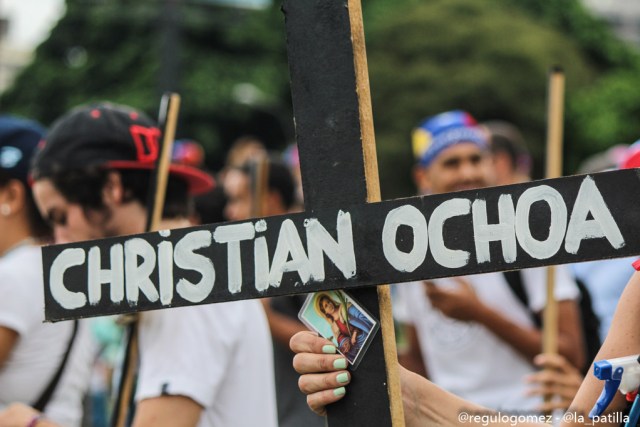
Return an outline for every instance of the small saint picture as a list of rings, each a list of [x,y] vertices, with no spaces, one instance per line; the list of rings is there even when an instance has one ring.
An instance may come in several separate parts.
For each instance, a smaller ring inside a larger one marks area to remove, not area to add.
[[[309,295],[299,313],[300,320],[308,327],[333,342],[338,350],[348,361],[355,370],[379,327],[379,322],[343,290],[318,292]]]

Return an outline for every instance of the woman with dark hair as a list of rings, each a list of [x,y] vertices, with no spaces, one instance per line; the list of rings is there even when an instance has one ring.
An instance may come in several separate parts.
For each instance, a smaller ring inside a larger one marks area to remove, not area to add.
[[[35,122],[6,116],[0,116],[0,410],[11,403],[18,402],[35,406],[48,417],[69,426],[80,426],[82,412],[82,398],[88,385],[92,356],[88,331],[73,322],[50,324],[43,323],[44,317],[43,285],[40,244],[50,242],[50,230],[39,214],[34,202],[28,182],[28,171],[31,154],[43,136],[43,129]]]

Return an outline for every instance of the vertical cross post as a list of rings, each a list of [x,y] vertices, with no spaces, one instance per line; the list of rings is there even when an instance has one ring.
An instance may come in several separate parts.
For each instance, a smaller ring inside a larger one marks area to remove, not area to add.
[[[379,201],[380,195],[360,0],[285,0],[283,7],[286,23],[287,42],[297,143],[299,148],[306,211],[336,207],[343,208],[351,205]],[[400,392],[397,359],[388,285],[350,292],[373,314],[381,320],[382,333],[377,335],[360,365],[344,399],[328,408],[328,426],[404,426]]]

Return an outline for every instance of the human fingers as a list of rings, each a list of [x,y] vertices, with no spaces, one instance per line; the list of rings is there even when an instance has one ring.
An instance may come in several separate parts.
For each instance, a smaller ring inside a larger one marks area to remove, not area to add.
[[[348,385],[351,379],[351,376],[349,372],[345,370],[335,372],[319,374],[308,374],[300,376],[298,383],[299,388],[304,394],[308,395],[327,390],[333,390]]]
[[[291,339],[289,344],[291,349],[294,353],[305,353],[326,354],[335,353],[336,349],[332,342],[326,339],[311,331],[302,331],[295,334]]]
[[[26,405],[19,403],[13,403],[8,406],[2,411],[0,411],[0,426],[6,427],[23,426],[28,424],[33,418],[39,414],[36,410]]]
[[[346,369],[347,365],[346,359],[342,356],[336,353],[337,349],[330,341],[323,338],[310,331],[302,331],[294,335],[290,341],[290,346],[291,350],[298,354],[294,355],[293,363],[294,369],[299,373],[303,374],[328,372]]]
[[[347,390],[343,387],[339,387],[339,388],[331,390],[325,390],[311,394],[307,395],[307,403],[310,409],[317,414],[322,416],[326,416],[326,405],[333,403],[343,398]]]
[[[525,377],[525,381],[529,383],[547,384],[548,385],[554,384],[567,387],[574,387],[577,389],[581,384],[581,379],[570,375],[563,374],[556,371],[550,370],[542,370],[530,375]]]
[[[324,354],[302,353],[294,355],[293,362],[293,366],[296,371],[301,374],[308,374],[332,372],[347,369],[347,360],[342,355],[336,354]]]
[[[559,371],[573,374],[580,375],[578,370],[564,357],[556,353],[543,353],[536,356],[533,361],[536,366],[549,369],[554,369]]]
[[[309,331],[303,331],[294,335],[290,341],[290,347],[296,354],[293,360],[294,369],[302,374],[299,380],[299,389],[307,395],[307,403],[311,410],[320,415],[326,415],[325,406],[342,398],[346,392],[344,385],[350,383],[351,375],[346,371],[347,361],[342,355],[336,354],[336,347],[329,341]]]

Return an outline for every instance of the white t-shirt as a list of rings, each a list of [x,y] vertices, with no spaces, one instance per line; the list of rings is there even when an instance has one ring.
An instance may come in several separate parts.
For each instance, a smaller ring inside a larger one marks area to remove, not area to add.
[[[166,394],[187,396],[204,407],[198,427],[277,427],[277,415],[273,369],[272,343],[264,310],[258,300],[176,308],[143,313],[139,327],[140,343],[140,369],[136,397],[137,401]]]
[[[8,359],[0,368],[0,409],[11,402],[21,402],[30,405],[34,404],[57,371],[68,345],[72,332],[73,322],[44,323],[44,298],[40,247],[32,245],[23,245],[13,250],[0,259],[0,326],[16,331],[20,336]],[[87,389],[95,351],[88,325],[81,322],[62,376],[53,395],[46,408],[45,412],[49,418],[66,427],[80,426],[82,414],[82,399]]]
[[[423,357],[431,379],[443,388],[468,400],[493,409],[520,411],[532,410],[540,402],[539,397],[525,396],[527,388],[522,377],[534,372],[534,368],[527,359],[481,324],[457,320],[447,317],[432,307],[421,282],[397,285],[397,300],[394,304],[394,314],[399,321],[412,324],[416,329]],[[529,327],[534,325],[530,314],[509,287],[502,273],[489,273],[465,277],[481,300],[517,324]],[[536,312],[542,310],[546,301],[545,268],[523,270],[523,284],[529,298],[529,306]],[[578,299],[579,292],[566,267],[556,267],[556,300]],[[459,286],[453,279],[440,279],[432,281],[443,288]],[[400,304],[396,314],[395,305]]]

